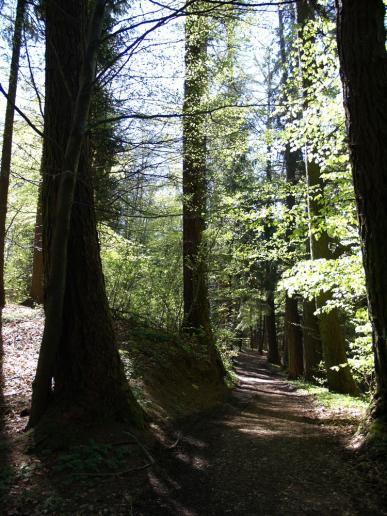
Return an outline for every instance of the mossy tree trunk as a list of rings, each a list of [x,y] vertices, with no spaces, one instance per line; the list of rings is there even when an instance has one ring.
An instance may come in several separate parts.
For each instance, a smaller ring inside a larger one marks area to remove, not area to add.
[[[190,14],[185,19],[185,71],[183,116],[183,288],[184,308],[183,331],[196,339],[199,344],[206,348],[216,376],[222,377],[225,373],[223,365],[215,345],[211,324],[208,285],[208,272],[207,268],[208,252],[205,237],[207,202],[207,150],[205,105],[208,89],[207,50],[209,34],[209,21],[207,17]]]
[[[366,2],[355,0],[336,0],[337,14],[337,37],[346,112],[352,170],[359,221],[371,324],[372,324],[376,377],[376,389],[372,413],[375,418],[387,420],[387,284],[386,261],[387,225],[387,65],[385,18],[385,6],[383,0],[370,0]]]
[[[207,55],[208,33],[208,19],[203,16],[190,15],[186,17],[185,28],[185,66],[183,136],[183,256],[184,278],[184,331],[195,334],[204,334],[211,342],[212,336],[210,320],[206,265],[207,251],[204,238],[207,195],[206,164],[207,153],[206,142],[206,119],[205,114],[194,114],[203,108],[208,88]]]

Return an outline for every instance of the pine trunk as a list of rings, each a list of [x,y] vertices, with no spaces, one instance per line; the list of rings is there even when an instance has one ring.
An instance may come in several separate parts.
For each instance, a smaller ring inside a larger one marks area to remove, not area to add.
[[[337,14],[337,37],[347,121],[352,169],[359,221],[371,324],[372,324],[377,389],[375,394],[372,415],[377,418],[387,420],[387,281],[386,266],[387,217],[387,62],[385,20],[385,8],[383,0],[370,0],[366,2],[355,0],[336,0]]]
[[[33,390],[32,405],[29,426],[36,426],[44,415],[53,416],[61,421],[91,423],[109,419],[127,420],[140,424],[141,413],[129,389],[118,353],[106,296],[99,251],[94,208],[94,199],[88,150],[85,132],[95,70],[96,54],[102,24],[105,1],[97,0],[85,49],[84,45],[86,32],[87,0],[59,0],[46,3],[46,82],[42,198],[43,234],[43,249],[46,291],[45,296],[46,321]]]
[[[267,315],[263,315],[262,322],[261,338],[260,343],[259,350],[259,354],[263,354],[266,349],[267,352],[266,333],[266,329],[267,325],[266,318],[267,320]]]
[[[302,375],[303,369],[303,350],[302,333],[300,329],[300,319],[298,311],[298,302],[296,298],[291,298],[286,294],[285,305],[284,334],[284,354],[288,355],[284,358],[284,362],[287,367],[290,378],[296,378]],[[287,143],[284,153],[284,160],[286,175],[286,180],[289,185],[296,185],[296,172],[302,157],[300,151],[291,151],[290,145]],[[282,85],[284,86],[288,78],[288,71],[287,54],[282,7],[280,5],[278,9],[279,27],[279,39],[280,53],[282,68]],[[286,199],[286,206],[290,213],[295,205],[295,198],[293,194],[289,193]],[[294,251],[294,246],[291,241],[291,234],[293,230],[294,220],[287,232],[288,247],[290,252]]]

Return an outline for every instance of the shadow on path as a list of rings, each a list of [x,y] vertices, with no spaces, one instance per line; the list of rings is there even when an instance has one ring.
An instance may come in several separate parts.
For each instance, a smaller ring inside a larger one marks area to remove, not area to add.
[[[266,360],[255,352],[246,351],[240,354],[236,367],[239,383],[228,402],[210,416],[199,419],[184,434],[175,449],[163,451],[157,466],[148,473],[149,488],[146,498],[138,502],[134,514],[155,515],[280,515],[296,514],[347,515],[385,514],[375,486],[371,486],[354,471],[352,453],[345,449],[343,439],[330,428],[324,428],[314,416],[310,399],[289,385],[280,374],[273,372],[267,367]]]

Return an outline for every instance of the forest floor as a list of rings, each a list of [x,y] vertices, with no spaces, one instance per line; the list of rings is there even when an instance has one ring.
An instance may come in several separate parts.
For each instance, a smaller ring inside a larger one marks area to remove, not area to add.
[[[131,436],[109,444],[94,443],[76,450],[39,456],[26,450],[23,429],[27,419],[21,415],[28,404],[29,384],[32,378],[41,331],[42,316],[26,310],[25,314],[7,312],[4,329],[4,371],[6,380],[1,404],[3,435],[0,441],[0,490],[4,496],[0,514],[9,515],[61,514],[66,515],[180,515],[184,516],[237,515],[387,515],[387,472],[381,461],[375,461],[365,452],[357,450],[353,436],[362,414],[352,409],[335,410],[321,406],[309,395],[287,382],[282,372],[268,366],[265,358],[252,351],[243,351],[239,356],[236,365],[238,384],[224,403],[209,412],[194,415],[173,426],[169,423],[164,428],[161,420],[153,426],[154,440],[146,442],[147,450]]]

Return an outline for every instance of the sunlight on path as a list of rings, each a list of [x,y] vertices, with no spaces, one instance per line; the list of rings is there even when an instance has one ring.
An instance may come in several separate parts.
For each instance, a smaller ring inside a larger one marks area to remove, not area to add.
[[[150,473],[149,479],[151,487],[146,514],[202,516],[230,514],[235,515],[323,515],[336,514],[344,515],[387,514],[377,504],[375,496],[370,496],[370,488],[356,472],[344,449],[345,436],[338,428],[324,427],[318,419],[308,396],[294,389],[279,374],[269,370],[265,358],[246,350],[239,357],[236,370],[239,382],[228,402],[210,417],[201,417],[186,430],[177,447],[161,460],[165,467]],[[153,508],[149,513],[150,502]]]

